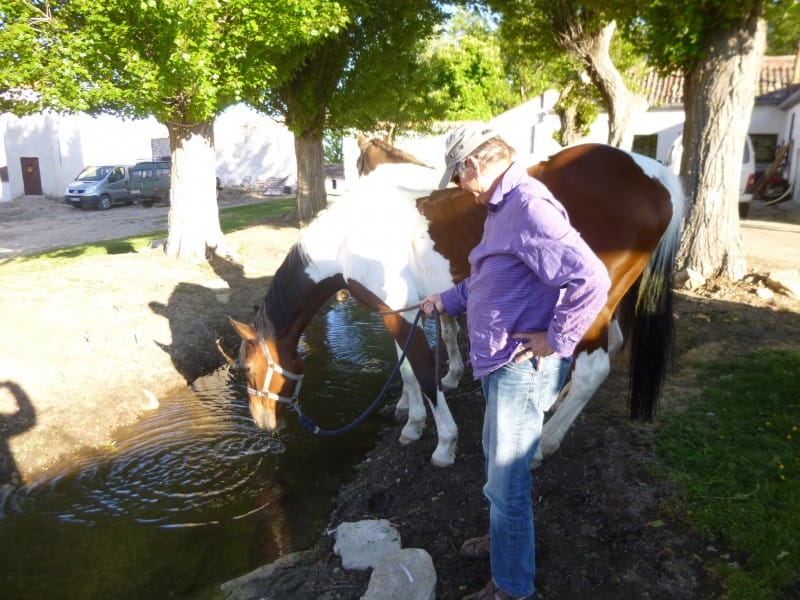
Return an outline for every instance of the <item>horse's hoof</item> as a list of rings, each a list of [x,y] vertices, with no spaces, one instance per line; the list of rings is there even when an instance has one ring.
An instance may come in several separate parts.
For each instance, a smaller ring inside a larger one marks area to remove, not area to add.
[[[449,374],[441,380],[442,389],[450,391],[455,390],[458,386],[459,381],[460,377],[453,377]]]
[[[401,430],[400,438],[400,443],[404,445],[416,441],[421,438],[424,430],[424,423],[420,426],[407,423]]]
[[[441,452],[437,449],[433,454],[431,458],[431,464],[435,467],[442,468],[452,466],[455,460],[455,456],[454,452],[445,451]]]

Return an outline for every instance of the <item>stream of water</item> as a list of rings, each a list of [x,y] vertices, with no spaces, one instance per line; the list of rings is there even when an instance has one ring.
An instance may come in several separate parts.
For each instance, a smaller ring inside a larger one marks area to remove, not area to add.
[[[102,450],[87,453],[0,499],[0,598],[118,599],[167,598],[218,598],[218,585],[290,552],[310,548],[324,531],[332,508],[332,499],[383,429],[393,422],[374,414],[352,431],[336,437],[316,437],[304,430],[290,414],[287,429],[278,437],[259,431],[250,418],[242,379],[225,369],[196,382],[192,387],[161,400],[160,407],[132,426],[116,433],[115,441]],[[312,321],[300,342],[307,369],[301,399],[304,413],[324,429],[335,429],[352,421],[373,401],[396,360],[394,347],[379,318],[348,302],[332,304]]]

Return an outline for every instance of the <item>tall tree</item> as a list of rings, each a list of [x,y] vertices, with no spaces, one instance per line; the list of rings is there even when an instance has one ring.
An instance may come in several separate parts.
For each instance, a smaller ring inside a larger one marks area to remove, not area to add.
[[[511,3],[500,0],[489,0],[488,4],[502,13],[507,37],[519,49],[529,47],[532,53],[542,48],[542,37],[559,49],[569,54],[583,69],[599,93],[609,118],[608,144],[630,149],[634,138],[630,125],[633,119],[647,109],[646,100],[630,89],[615,63],[622,60],[623,68],[631,63],[632,49],[621,40],[616,41],[612,59],[612,42],[616,28],[613,13],[609,12],[609,3],[595,0],[522,0]],[[559,89],[578,89],[583,86],[573,73],[569,78],[559,81]],[[561,116],[579,114],[583,109],[571,103],[560,102]],[[582,125],[565,121],[565,128]],[[577,101],[577,93],[571,97]]]
[[[323,164],[323,138],[326,130],[340,130],[368,122],[374,124],[381,120],[396,122],[408,118],[424,104],[414,98],[420,91],[420,43],[433,31],[433,27],[442,17],[438,2],[431,0],[344,0],[338,3],[348,13],[348,24],[333,35],[311,40],[301,49],[294,49],[302,57],[281,83],[273,87],[250,86],[246,92],[247,101],[255,108],[269,114],[281,114],[295,136],[295,151],[298,168],[298,212],[301,220],[308,221],[326,205]]]
[[[655,1],[637,3],[634,16],[628,22],[631,30],[650,58],[667,71],[684,73],[684,105],[686,117],[683,133],[681,172],[691,199],[690,210],[678,259],[678,268],[691,268],[706,276],[739,279],[746,273],[746,267],[738,214],[738,184],[742,153],[754,103],[759,67],[765,50],[767,9],[780,10],[789,0],[693,0],[679,4]]]
[[[340,4],[321,0],[143,0],[137,3],[124,0],[9,0],[0,13],[0,57],[14,72],[13,87],[24,87],[36,93],[35,107],[62,111],[107,112],[134,117],[154,116],[168,128],[173,165],[167,254],[183,257],[204,256],[209,249],[225,252],[215,193],[215,155],[213,143],[213,120],[227,106],[241,100],[245,88],[278,86],[303,58],[303,52],[295,52],[327,36],[337,34],[348,19]],[[31,49],[25,49],[12,40],[20,34]],[[31,68],[38,57],[43,68]],[[31,103],[16,105],[30,111]]]

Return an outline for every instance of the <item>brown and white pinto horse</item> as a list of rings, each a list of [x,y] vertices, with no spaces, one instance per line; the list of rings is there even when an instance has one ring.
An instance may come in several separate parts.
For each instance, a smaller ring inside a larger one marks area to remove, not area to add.
[[[280,427],[286,403],[294,402],[304,368],[296,350],[299,335],[320,306],[336,291],[346,287],[355,298],[373,310],[382,312],[413,305],[430,292],[438,292],[469,275],[468,254],[481,238],[485,209],[469,194],[453,188],[433,191],[440,174],[416,165],[385,165],[357,182],[347,197],[340,198],[311,222],[276,273],[252,326],[233,322],[244,341],[240,358],[246,372],[252,416],[260,426],[271,431]],[[553,416],[546,423],[540,447],[545,454],[557,449],[567,430],[610,370],[610,354],[623,345],[620,321],[632,337],[630,413],[633,418],[650,419],[654,414],[668,358],[672,333],[672,268],[683,212],[683,196],[678,178],[655,161],[595,143],[568,148],[528,170],[545,183],[564,204],[572,222],[609,269],[612,285],[606,307],[576,349],[571,377]],[[401,371],[408,398],[408,420],[401,433],[401,443],[419,438],[426,419],[424,400],[430,405],[439,436],[431,463],[444,467],[454,462],[457,431],[442,391],[437,388],[432,353],[422,332],[417,332],[410,346],[407,363]],[[400,344],[409,332],[411,314],[386,314],[383,322]],[[636,293],[635,301],[620,303],[629,290]]]

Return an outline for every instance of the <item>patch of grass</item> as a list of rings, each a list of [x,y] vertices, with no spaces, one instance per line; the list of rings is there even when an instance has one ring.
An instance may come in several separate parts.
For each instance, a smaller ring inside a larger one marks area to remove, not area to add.
[[[224,233],[228,233],[263,219],[268,218],[278,217],[293,211],[296,207],[296,198],[285,198],[272,200],[262,203],[245,205],[225,208],[220,210],[220,221],[221,227]]]
[[[726,583],[726,598],[748,600],[798,597],[800,590],[800,380],[800,352],[762,351],[731,362],[708,364],[701,368],[698,381],[702,382],[701,396],[682,413],[665,415],[656,437],[656,449],[666,469],[665,475],[678,483],[682,493],[682,504],[690,524],[703,534],[734,553],[730,559],[721,561],[718,571]]]
[[[160,230],[132,237],[100,241],[69,247],[59,248],[35,254],[15,258],[0,262],[4,269],[17,267],[27,270],[34,268],[38,270],[57,268],[65,262],[78,257],[87,257],[103,255],[123,254],[143,250],[153,241],[165,238],[168,231]],[[251,204],[224,208],[220,210],[220,225],[223,232],[228,233],[264,219],[283,215],[295,209],[296,205],[296,198],[286,198]]]

